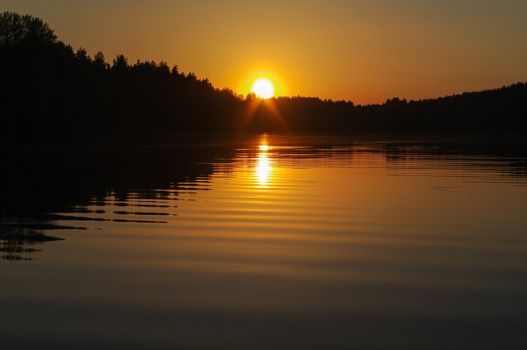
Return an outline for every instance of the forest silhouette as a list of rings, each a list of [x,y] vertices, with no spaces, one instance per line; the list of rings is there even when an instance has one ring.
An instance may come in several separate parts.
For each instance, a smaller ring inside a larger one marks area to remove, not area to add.
[[[185,74],[163,62],[138,61],[131,65],[123,55],[119,55],[109,64],[101,52],[92,57],[82,48],[76,50],[59,40],[52,29],[42,20],[32,16],[6,12],[0,14],[0,81],[1,123],[0,136],[4,143],[12,144],[69,142],[125,139],[132,136],[146,138],[177,133],[217,133],[263,131],[324,132],[364,134],[459,133],[502,133],[527,131],[527,83],[519,83],[493,90],[466,93],[434,99],[412,101],[396,98],[387,100],[384,104],[356,105],[351,102],[302,97],[280,97],[262,100],[253,95],[241,96],[228,89],[218,90],[206,79],[198,79],[194,73]]]

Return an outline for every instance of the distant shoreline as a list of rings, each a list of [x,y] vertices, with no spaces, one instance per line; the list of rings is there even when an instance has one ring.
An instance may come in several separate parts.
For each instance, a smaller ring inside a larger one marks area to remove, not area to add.
[[[100,139],[96,142],[85,140],[79,140],[72,142],[56,140],[48,143],[36,143],[32,144],[24,143],[0,143],[0,152],[11,151],[56,151],[68,150],[91,151],[114,150],[119,151],[139,149],[143,150],[152,149],[184,149],[188,148],[197,149],[205,147],[231,147],[239,145],[246,145],[248,141],[257,142],[260,137],[266,134],[274,140],[281,142],[288,139],[304,139],[312,142],[329,140],[347,143],[411,143],[428,144],[439,143],[443,144],[470,143],[520,144],[527,145],[527,133],[521,132],[495,133],[424,134],[357,134],[345,133],[283,132],[269,133],[253,132],[246,134],[234,133],[212,134],[208,133],[161,135],[151,135],[147,137],[143,135],[136,135],[135,137],[107,138]]]
[[[23,145],[66,144],[82,141],[93,144],[110,139],[128,143],[132,139],[162,138],[166,135],[180,135],[184,139],[196,134],[246,134],[266,132],[282,132],[363,135],[439,135],[527,133],[527,83],[519,83],[496,89],[417,101],[393,98],[380,105],[356,105],[348,101],[336,101],[305,97],[277,97],[262,101],[253,94],[243,97],[230,90],[218,90],[206,79],[198,79],[193,73],[185,74],[165,63],[141,61],[131,65],[123,55],[119,55],[109,64],[101,52],[91,58],[84,49],[74,50],[71,46],[59,41],[51,28],[41,19],[8,12],[0,13],[0,68],[0,100],[2,107],[0,135],[1,143]]]

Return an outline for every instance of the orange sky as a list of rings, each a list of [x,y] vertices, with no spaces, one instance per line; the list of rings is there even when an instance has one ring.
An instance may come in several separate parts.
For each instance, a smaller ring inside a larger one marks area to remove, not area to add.
[[[278,94],[311,96],[350,100],[359,103],[381,102],[395,96],[412,99],[438,96],[464,91],[498,87],[527,79],[527,1],[523,0],[402,0],[248,1],[234,0],[230,1],[198,0],[175,1],[163,0],[96,0],[86,1],[64,0],[2,0],[2,9],[35,15],[43,18],[54,28],[61,39],[77,48],[83,46],[92,55],[100,49],[110,61],[117,53],[123,53],[133,62],[139,58],[177,64],[183,72],[194,71],[200,78],[208,77],[216,87],[227,87],[245,95],[249,90],[252,79],[264,74],[276,82]]]

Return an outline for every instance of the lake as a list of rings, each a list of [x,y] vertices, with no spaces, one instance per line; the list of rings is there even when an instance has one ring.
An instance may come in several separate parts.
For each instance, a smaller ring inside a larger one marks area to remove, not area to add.
[[[79,148],[1,151],[0,223],[4,234],[27,232],[62,239],[57,241],[1,240],[0,349],[526,349],[527,341],[527,148],[524,141],[474,139],[404,138],[395,139],[286,135],[256,135],[230,140],[196,138],[188,145]]]

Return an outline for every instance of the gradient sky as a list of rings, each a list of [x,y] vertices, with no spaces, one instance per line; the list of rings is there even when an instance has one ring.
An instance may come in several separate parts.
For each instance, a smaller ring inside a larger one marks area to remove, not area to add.
[[[359,103],[381,102],[393,96],[414,99],[498,87],[520,81],[527,81],[527,0],[343,0],[305,1],[196,0],[180,1],[158,0],[0,0],[0,11],[8,10],[40,16],[54,28],[60,39],[76,48],[84,46],[92,55],[101,49],[110,61],[117,53],[123,53],[133,62],[138,59],[164,61],[178,65],[183,72],[194,72],[201,78],[208,77],[216,87],[227,87],[246,95],[252,79],[260,75],[267,75],[277,83],[277,93],[349,100]]]

